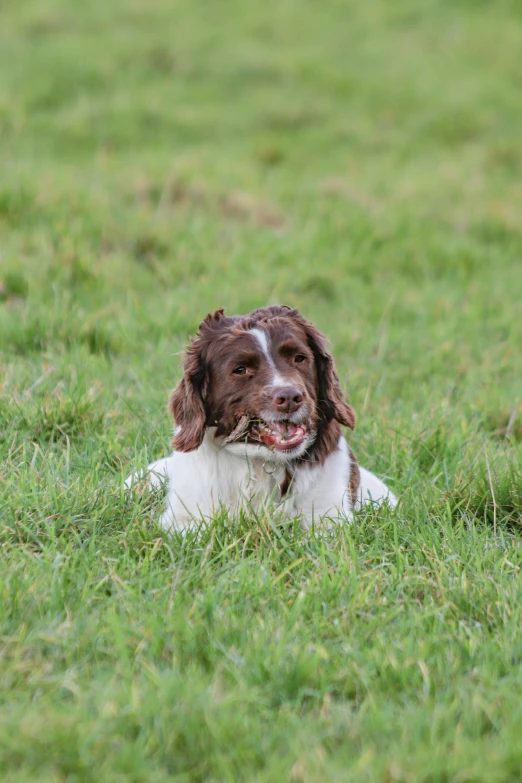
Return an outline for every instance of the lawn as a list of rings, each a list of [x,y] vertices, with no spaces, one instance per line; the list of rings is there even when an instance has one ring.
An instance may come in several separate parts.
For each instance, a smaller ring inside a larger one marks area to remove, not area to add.
[[[516,783],[522,775],[522,221],[522,10],[517,0],[395,0],[269,0],[260,6],[240,0],[25,0],[0,9],[0,774],[5,783],[229,782]],[[222,306],[237,314],[276,301],[296,306],[330,337],[342,383],[359,419],[350,441],[362,464],[385,476],[401,501],[397,511],[366,514],[326,535],[303,533],[295,522],[280,527],[270,518],[217,519],[199,536],[165,536],[157,525],[162,498],[122,492],[128,472],[168,452],[171,427],[165,403],[180,374],[179,352],[207,312]]]

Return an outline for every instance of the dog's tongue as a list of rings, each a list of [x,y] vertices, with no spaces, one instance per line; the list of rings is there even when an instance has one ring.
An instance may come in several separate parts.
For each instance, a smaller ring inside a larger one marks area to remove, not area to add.
[[[259,426],[258,433],[259,440],[266,444],[282,450],[294,448],[303,440],[306,434],[305,426],[293,424],[289,422],[274,422],[269,425]]]
[[[269,426],[274,430],[285,438],[290,439],[297,432],[298,426],[289,422],[275,422]]]

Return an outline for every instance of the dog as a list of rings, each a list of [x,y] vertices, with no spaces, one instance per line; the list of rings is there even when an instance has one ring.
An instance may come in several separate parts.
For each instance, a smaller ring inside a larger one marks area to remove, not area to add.
[[[325,336],[296,310],[282,304],[260,308],[245,316],[226,316],[223,308],[205,317],[184,355],[184,374],[170,397],[169,409],[175,421],[172,455],[148,465],[147,480],[150,487],[167,486],[166,504],[159,523],[167,531],[184,530],[224,507],[233,515],[244,509],[256,512],[272,504],[284,518],[298,517],[306,530],[316,523],[330,525],[333,520],[352,520],[353,510],[369,504],[376,507],[385,502],[392,508],[398,501],[389,488],[374,474],[358,465],[355,455],[343,437],[341,425],[354,429],[356,414],[344,398]],[[127,479],[126,488],[133,486],[138,479],[136,473]]]

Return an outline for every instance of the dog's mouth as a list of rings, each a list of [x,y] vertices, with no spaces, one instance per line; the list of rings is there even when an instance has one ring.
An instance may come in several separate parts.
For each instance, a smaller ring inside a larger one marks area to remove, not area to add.
[[[289,451],[301,445],[307,437],[307,428],[305,424],[295,424],[286,420],[270,423],[263,421],[254,422],[250,427],[247,433],[252,440],[258,441],[271,448],[281,451]]]
[[[231,434],[225,439],[225,443],[244,441],[263,444],[271,449],[282,452],[290,451],[301,446],[308,436],[310,431],[310,422],[296,423],[286,420],[268,422],[264,420],[250,418],[243,415]]]

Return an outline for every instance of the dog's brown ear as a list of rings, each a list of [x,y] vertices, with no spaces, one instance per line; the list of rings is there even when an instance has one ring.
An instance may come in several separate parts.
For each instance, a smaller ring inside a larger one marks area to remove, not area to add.
[[[328,343],[326,338],[314,325],[302,318],[299,313],[295,311],[298,319],[302,324],[306,332],[308,343],[314,354],[316,364],[318,388],[318,404],[319,410],[326,421],[336,420],[340,423],[352,429],[355,429],[356,417],[354,410],[344,399],[333,358],[328,349]]]
[[[186,351],[184,362],[184,374],[172,393],[169,404],[169,409],[174,418],[176,425],[172,445],[177,451],[186,452],[194,451],[200,446],[204,438],[206,421],[204,398],[206,390],[206,379],[207,375],[202,354],[202,344],[200,339],[196,338]]]

